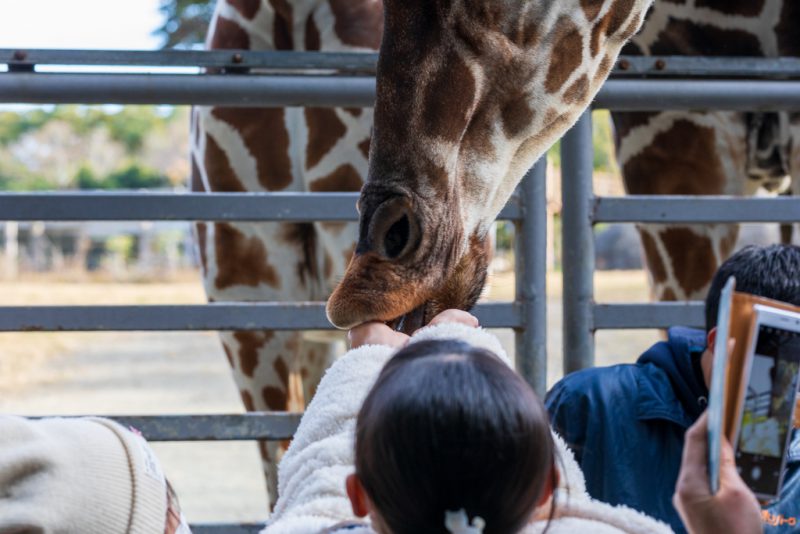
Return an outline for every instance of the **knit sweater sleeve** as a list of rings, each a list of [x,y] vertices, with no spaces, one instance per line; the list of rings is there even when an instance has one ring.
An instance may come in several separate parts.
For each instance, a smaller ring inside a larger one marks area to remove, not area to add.
[[[323,377],[311,402],[308,406],[290,446],[280,462],[278,472],[279,497],[275,508],[262,534],[291,534],[317,533],[340,522],[358,520],[352,513],[345,487],[345,478],[354,471],[353,443],[356,418],[362,403],[384,364],[394,352],[390,346],[369,345],[350,351],[332,365]]]
[[[316,534],[339,523],[359,520],[352,513],[345,487],[345,478],[354,471],[354,437],[356,418],[364,399],[379,375],[380,371],[395,352],[391,347],[371,345],[352,350],[332,365],[323,378],[312,401],[307,408],[292,443],[280,463],[278,472],[279,496],[275,509],[261,534]],[[491,349],[508,363],[508,359],[496,337],[484,331],[458,324],[443,324],[420,330],[412,339],[411,343],[426,339],[459,339]]]

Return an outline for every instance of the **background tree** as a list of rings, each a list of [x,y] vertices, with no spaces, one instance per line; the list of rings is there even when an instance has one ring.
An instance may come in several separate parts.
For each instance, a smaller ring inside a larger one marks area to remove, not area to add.
[[[203,44],[207,30],[211,20],[216,0],[162,0],[159,9],[164,17],[164,23],[153,33],[163,39],[162,48],[190,48],[197,47]]]

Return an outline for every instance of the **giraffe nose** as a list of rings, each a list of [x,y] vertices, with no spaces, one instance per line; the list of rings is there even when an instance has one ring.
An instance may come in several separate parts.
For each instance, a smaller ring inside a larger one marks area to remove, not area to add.
[[[361,251],[371,251],[388,260],[398,260],[414,252],[418,245],[420,236],[419,223],[407,199],[402,197],[389,199],[377,207],[369,220],[365,246]]]

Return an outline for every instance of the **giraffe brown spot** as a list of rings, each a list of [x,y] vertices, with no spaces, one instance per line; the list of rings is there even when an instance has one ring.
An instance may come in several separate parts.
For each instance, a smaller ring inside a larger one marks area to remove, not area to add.
[[[708,8],[729,15],[737,15],[747,17],[755,17],[761,14],[765,6],[766,0],[696,0],[695,7],[702,8]],[[784,0],[784,5],[793,3],[793,0]]]
[[[563,96],[564,103],[571,104],[581,103],[588,99],[590,86],[589,85],[589,80],[587,75],[583,75],[572,84],[565,92]]]
[[[580,3],[581,7],[583,10],[587,20],[591,22],[598,16],[603,6],[604,2],[603,0],[581,0]]]
[[[601,42],[607,35],[607,31],[611,20],[610,16],[606,15],[595,25],[593,26],[590,39],[590,50],[592,57],[596,57],[601,50]]]
[[[283,358],[279,356],[275,359],[273,363],[273,367],[279,379],[284,386],[288,388],[289,382],[289,371],[286,363]]]
[[[343,164],[326,176],[313,181],[310,185],[311,192],[348,192],[359,191],[363,184],[361,177],[356,169],[350,164]]]
[[[273,386],[266,386],[262,391],[262,396],[267,407],[272,411],[286,411],[287,397],[285,391]]]
[[[238,331],[234,333],[234,338],[239,344],[239,358],[240,368],[243,374],[249,378],[253,378],[255,370],[259,362],[259,349],[263,348],[266,344],[275,334],[269,331],[264,333],[249,331]]]
[[[327,251],[324,253],[323,272],[326,279],[330,279],[333,273],[333,261],[329,253]]]
[[[269,0],[270,5],[272,6],[275,14],[273,21],[273,38],[276,50],[290,50],[294,49],[292,30],[293,24],[293,15],[292,6],[285,0]]]
[[[668,228],[660,233],[660,237],[671,261],[674,275],[687,295],[694,293],[704,288],[712,278],[717,268],[712,242],[708,237],[699,235],[687,228]]]
[[[596,86],[602,83],[608,76],[613,66],[613,60],[610,55],[606,54],[600,64],[592,80],[592,84]]]
[[[610,18],[607,30],[607,35],[610,37],[620,38],[621,36],[617,35],[625,21],[627,21],[631,14],[634,10],[634,6],[637,0],[617,0],[612,7],[611,7],[606,16]]]
[[[491,132],[494,124],[495,118],[490,106],[479,106],[472,118],[463,139],[461,143],[463,153],[473,153],[487,157],[493,155],[495,150],[490,137],[487,132]]]
[[[713,128],[698,125],[686,119],[676,120],[670,129],[655,136],[653,142],[624,164],[623,172],[626,188],[629,194],[658,195],[684,195],[721,194],[726,178],[716,150],[715,132]]]
[[[269,191],[279,191],[286,188],[293,180],[292,169],[288,151],[289,145],[289,135],[284,122],[284,110],[277,108],[214,108],[212,114],[220,120],[225,122],[238,132],[245,144],[251,156],[256,160],[257,172],[259,183]]]
[[[255,287],[263,283],[277,289],[280,284],[278,274],[268,261],[267,251],[263,243],[257,237],[248,237],[235,227],[227,223],[216,223],[215,228],[215,243],[217,263],[217,275],[215,279],[215,284],[219,290],[238,285],[242,285]]]
[[[425,132],[429,135],[451,141],[456,141],[461,138],[468,121],[469,115],[475,95],[475,79],[466,63],[455,52],[451,51],[443,58],[442,67],[434,73],[425,90],[422,118]],[[454,92],[454,87],[459,89]]]
[[[305,49],[309,51],[317,51],[321,50],[321,39],[319,30],[314,19],[313,13],[311,13],[306,20],[305,37]]]
[[[191,166],[191,190],[194,192],[200,192],[205,191],[205,186],[202,179],[202,174],[196,159],[196,154],[192,153],[190,158]]]
[[[271,462],[271,456],[269,453],[266,441],[258,441],[258,446],[261,458],[265,462]]]
[[[645,231],[639,231],[643,249],[650,273],[655,283],[661,283],[667,280],[667,272],[656,243],[654,239],[650,233]]]
[[[555,38],[551,54],[551,59],[545,83],[545,88],[548,93],[555,93],[560,89],[570,76],[580,65],[582,61],[583,38],[579,30],[569,18],[563,17],[557,24],[557,28],[554,33]]]
[[[506,102],[501,111],[502,122],[504,130],[508,137],[514,137],[518,135],[528,127],[533,120],[535,113],[530,107],[528,95],[522,93],[518,93],[512,98]]]
[[[206,133],[206,148],[204,158],[204,162],[208,180],[212,190],[216,192],[245,192],[245,188],[236,175],[231,166],[227,155],[212,137]]]
[[[377,50],[380,46],[383,29],[384,17],[382,2],[368,2],[348,0],[329,0],[329,4],[335,19],[334,30],[335,34],[344,44]]]
[[[334,109],[326,108],[305,108],[304,114],[308,128],[308,142],[306,150],[306,167],[310,169],[315,167],[346,133],[346,126],[338,117]]]
[[[206,223],[197,223],[195,227],[197,234],[197,246],[198,246],[202,269],[206,271],[208,267],[207,254],[207,227]]]
[[[627,27],[618,35],[618,39],[623,40],[628,40],[636,34],[640,27],[641,22],[639,18],[634,17],[629,23]]]
[[[247,412],[252,412],[256,411],[256,409],[252,396],[249,392],[244,390],[240,390],[240,396]]]
[[[298,260],[295,268],[299,281],[303,287],[308,287],[309,283],[317,279],[319,271],[316,259],[317,236],[313,223],[295,223],[283,225],[283,231],[281,237],[283,241],[298,249],[299,254],[297,256]]]
[[[346,112],[354,117],[360,117],[363,112],[363,108],[343,108],[345,112]]]
[[[247,19],[253,20],[261,5],[261,0],[227,0],[227,3],[232,6]]]
[[[698,55],[721,56],[759,56],[763,55],[760,42],[757,36],[742,30],[723,29],[711,25],[670,18],[667,28],[659,34],[658,38],[651,46],[651,54],[656,55]]]
[[[369,159],[369,153],[371,141],[371,138],[368,138],[357,145],[359,149],[366,159]]]
[[[248,34],[236,23],[224,17],[219,16],[217,19],[214,33],[211,38],[210,48],[215,49],[250,49],[250,39]]]
[[[779,55],[786,56],[800,56],[800,34],[797,27],[800,16],[800,3],[796,0],[784,0],[781,14],[775,30],[778,40]]]
[[[661,294],[659,300],[663,302],[667,302],[678,301],[677,296],[674,292],[672,288],[666,288]]]
[[[523,48],[530,48],[539,42],[541,22],[534,13],[530,12],[525,20],[521,21],[517,26],[516,32],[511,34],[509,37],[514,43]]]

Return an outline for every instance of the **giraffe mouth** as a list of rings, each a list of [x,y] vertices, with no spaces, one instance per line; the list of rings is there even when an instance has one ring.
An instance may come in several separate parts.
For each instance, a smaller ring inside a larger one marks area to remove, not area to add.
[[[427,319],[428,303],[426,303],[402,315],[391,321],[388,321],[386,324],[396,331],[410,335],[427,324]]]

